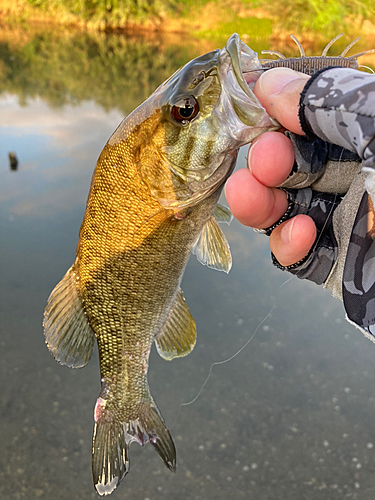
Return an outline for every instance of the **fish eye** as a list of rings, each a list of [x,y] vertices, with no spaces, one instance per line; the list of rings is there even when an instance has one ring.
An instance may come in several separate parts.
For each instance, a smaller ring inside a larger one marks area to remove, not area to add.
[[[171,110],[171,114],[175,121],[179,123],[185,123],[191,120],[196,117],[199,111],[199,106],[197,101],[191,95],[182,99],[174,105],[172,106]]]

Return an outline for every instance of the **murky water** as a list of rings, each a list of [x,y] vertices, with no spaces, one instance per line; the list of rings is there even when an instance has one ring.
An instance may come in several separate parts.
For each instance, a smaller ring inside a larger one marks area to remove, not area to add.
[[[375,463],[375,346],[345,322],[342,305],[321,288],[275,270],[269,260],[268,239],[234,222],[225,231],[231,245],[234,264],[229,276],[203,267],[192,256],[185,274],[182,287],[198,328],[197,347],[188,357],[168,363],[152,352],[149,376],[151,390],[175,439],[178,456],[177,474],[168,472],[151,446],[131,448],[131,472],[111,498],[134,500],[216,499],[296,500],[373,499]],[[48,34],[26,38],[8,37],[1,42],[0,99],[0,330],[0,500],[16,499],[81,500],[95,498],[91,476],[91,441],[93,422],[93,407],[99,391],[99,371],[97,352],[84,370],[71,370],[55,363],[45,346],[41,323],[47,296],[72,262],[93,168],[101,149],[122,118],[180,65],[195,55],[213,48],[203,42],[165,44],[164,41]],[[211,376],[194,404],[180,406],[197,396],[213,364],[229,358],[253,337],[249,344],[236,358],[212,368]],[[7,155],[14,150],[19,160],[18,170],[11,170]],[[239,166],[244,166],[246,151],[242,151]],[[259,51],[263,43],[257,40],[254,48]]]

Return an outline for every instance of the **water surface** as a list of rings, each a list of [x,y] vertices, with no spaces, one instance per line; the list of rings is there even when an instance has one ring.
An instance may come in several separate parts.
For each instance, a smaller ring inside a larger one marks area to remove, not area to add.
[[[227,275],[203,267],[192,256],[185,274],[182,287],[198,328],[198,345],[188,357],[168,363],[152,352],[149,376],[150,388],[176,442],[178,458],[177,474],[169,473],[151,446],[131,446],[131,472],[111,498],[138,500],[218,500],[252,498],[259,500],[298,500],[373,499],[375,463],[375,381],[374,364],[375,346],[345,321],[341,303],[333,299],[327,291],[274,269],[270,262],[267,238],[239,225],[235,220],[230,227],[224,226],[233,254],[233,270]],[[169,45],[163,41],[48,33],[22,41],[11,37],[0,42],[1,65],[0,126],[0,318],[1,374],[0,425],[0,500],[30,498],[82,500],[96,498],[91,480],[91,442],[94,405],[100,388],[97,351],[85,369],[73,370],[57,365],[45,347],[41,323],[47,296],[72,263],[93,168],[101,149],[122,118],[186,60],[212,48],[209,43],[195,41]],[[213,364],[230,358],[253,336],[252,340],[236,358],[212,368],[211,376],[194,404],[179,406],[197,396]],[[19,158],[18,171],[10,170],[7,153],[14,150]],[[257,50],[270,47],[268,41],[248,42]],[[240,154],[239,167],[245,164],[246,149]]]

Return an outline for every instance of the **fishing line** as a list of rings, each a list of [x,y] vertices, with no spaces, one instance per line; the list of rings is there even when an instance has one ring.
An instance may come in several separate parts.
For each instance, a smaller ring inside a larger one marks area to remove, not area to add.
[[[287,279],[278,287],[278,291],[274,303],[269,311],[264,318],[263,318],[247,341],[232,355],[224,360],[215,362],[211,364],[208,374],[195,397],[191,400],[180,404],[178,409],[178,413],[174,422],[174,423],[168,427],[172,429],[177,423],[179,419],[181,410],[183,406],[188,406],[196,402],[202,393],[208,382],[212,374],[214,366],[222,365],[227,363],[231,361],[239,355],[250,343],[266,320],[270,317],[276,306],[280,289],[289,283],[289,282],[299,275],[296,272],[296,275],[292,275]],[[327,215],[326,220],[323,226],[322,230],[312,248],[312,252],[315,250],[322,236],[323,232],[334,209],[334,204],[333,203]],[[338,193],[335,193],[334,202],[336,199]]]
[[[211,364],[208,374],[206,378],[198,392],[194,398],[190,401],[180,404],[178,409],[178,413],[175,420],[172,425],[169,425],[169,429],[172,430],[179,420],[181,409],[183,406],[187,406],[192,404],[199,398],[208,382],[211,376],[214,366],[221,365],[225,364],[229,362],[239,355],[249,344],[252,341],[259,329],[263,324],[271,315],[273,311],[276,307],[276,299],[271,308],[264,318],[260,322],[250,337],[234,354],[224,360],[215,362]],[[279,286],[279,289],[286,283],[291,280],[289,279],[285,282]]]
[[[267,315],[264,318],[258,325],[255,330],[251,336],[240,349],[228,358],[224,360],[212,363],[207,376],[199,391],[195,397],[191,401],[180,404],[180,408],[183,406],[187,406],[195,402],[200,396],[209,380],[214,366],[219,365],[225,364],[233,359],[243,351],[249,344],[252,340],[263,323],[268,319],[275,308],[276,304],[274,303]]]
[[[285,280],[284,283],[283,283],[279,286],[279,290],[280,289],[285,285],[289,283],[294,277],[293,274],[292,276]]]
[[[215,362],[211,364],[208,374],[200,389],[195,397],[191,401],[180,404],[179,409],[180,410],[182,406],[187,406],[194,403],[200,396],[208,382],[211,376],[214,366],[226,364],[228,362],[229,362],[239,355],[249,344],[252,341],[259,329],[270,316],[276,307],[277,303],[277,296],[275,301],[270,310],[257,326],[253,333],[247,341],[232,355],[228,358],[224,360]],[[279,286],[278,291],[285,285],[291,281],[295,277],[292,276],[286,280]]]
[[[208,382],[212,374],[214,366],[221,365],[225,364],[231,361],[239,355],[250,343],[266,320],[269,318],[276,307],[277,303],[277,298],[276,296],[274,303],[269,311],[266,315],[260,322],[252,334],[244,344],[233,354],[229,357],[223,360],[212,363],[206,378],[204,381],[195,397],[191,400],[187,402],[180,404],[178,408],[178,412],[174,422],[168,427],[171,431],[177,423],[179,419],[181,410],[183,406],[188,406],[196,402],[202,393]],[[278,288],[277,296],[280,289],[294,278],[294,276],[292,276],[284,281]]]
[[[277,297],[276,297],[275,301],[270,310],[260,323],[258,325],[248,340],[231,356],[224,360],[215,362],[211,364],[208,374],[201,387],[195,397],[191,400],[187,402],[179,404],[178,414],[174,423],[170,428],[174,427],[177,423],[180,413],[182,407],[191,405],[199,398],[207,384],[212,374],[214,366],[222,365],[228,363],[236,357],[248,346],[255,336],[259,329],[270,316],[276,307]],[[310,252],[314,252],[321,238],[331,216],[336,207],[334,205],[337,198],[339,196],[336,191],[334,198],[334,202],[330,208],[327,215],[326,219],[320,232]],[[292,276],[287,279],[280,285],[278,289],[278,294],[280,289],[290,282],[293,278],[298,276],[299,272],[297,272],[296,275]],[[340,162],[344,151],[343,149],[341,155],[338,161]]]

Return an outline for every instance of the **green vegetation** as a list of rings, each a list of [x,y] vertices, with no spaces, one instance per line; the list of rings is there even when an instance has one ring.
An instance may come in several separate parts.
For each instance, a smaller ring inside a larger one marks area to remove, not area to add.
[[[17,94],[22,104],[32,97],[39,96],[53,106],[78,103],[91,98],[108,110],[115,107],[127,113],[152,93],[155,88],[179,67],[194,56],[224,45],[229,35],[236,31],[258,54],[263,49],[279,50],[287,56],[297,56],[298,52],[294,44],[285,42],[285,34],[293,33],[305,41],[304,46],[308,54],[318,54],[331,37],[345,29],[349,36],[339,40],[331,50],[331,54],[339,54],[348,43],[361,33],[359,28],[366,18],[371,32],[375,36],[372,0],[311,0],[273,0],[271,14],[269,0],[248,0],[171,0],[168,4],[160,0],[0,0],[0,20],[2,27],[0,34],[0,93],[7,92]],[[163,40],[174,36],[152,31],[163,17],[163,29],[178,32],[173,40]],[[116,26],[133,28],[132,35],[120,36],[109,32]],[[352,53],[374,47],[372,39],[361,41]],[[135,36],[137,26],[148,29],[148,39]],[[69,24],[69,29],[61,28],[57,31],[54,22]],[[35,34],[32,20],[44,23],[35,24]],[[11,29],[6,28],[6,20],[10,22]],[[362,63],[374,65],[373,60]],[[74,23],[79,29],[72,31]]]
[[[33,34],[22,31],[2,31],[0,41],[0,94],[5,93],[16,94],[21,104],[25,104],[29,98],[40,97],[51,106],[58,107],[68,104],[75,105],[85,100],[93,100],[107,110],[116,108],[127,114],[146,98],[179,67],[198,55],[224,45],[226,38],[234,31],[238,31],[254,50],[260,53],[262,49],[270,49],[279,50],[291,57],[298,55],[297,47],[293,44],[279,44],[268,39],[257,39],[257,26],[252,24],[253,31],[247,29],[251,25],[239,23],[235,26],[228,23],[217,36],[222,39],[211,38],[210,42],[201,39],[187,38],[180,36],[165,39],[161,36],[146,39],[138,36],[130,36],[93,32],[44,29]],[[307,53],[319,54],[329,39],[306,47]],[[344,37],[337,42],[332,50],[333,54],[339,54],[351,39]],[[355,51],[364,50],[370,46],[360,45]],[[243,34],[247,31],[252,36],[248,39]],[[268,29],[266,23],[260,26],[265,26],[264,30]]]
[[[165,3],[161,0],[27,0],[32,6],[48,14],[55,12],[65,13],[71,17],[73,16],[82,21],[100,29],[126,27],[129,22],[136,23],[140,23],[149,20],[154,23],[159,23],[165,10]]]
[[[229,36],[235,32],[239,33],[245,42],[248,36],[253,40],[261,39],[262,40],[269,38],[272,33],[272,21],[269,19],[258,19],[254,17],[249,18],[238,18],[228,22],[221,23],[210,29],[202,30],[197,32],[197,35],[205,37],[209,37],[214,40],[222,41],[226,40]]]
[[[156,30],[180,32],[187,32],[201,36],[212,36],[216,38],[235,30],[253,36],[268,37],[270,33],[281,35],[292,31],[300,34],[319,33],[327,37],[341,31],[360,30],[364,22],[375,24],[375,5],[373,0],[292,0],[201,0],[0,0],[0,20],[7,22],[27,21],[48,22],[69,25],[74,25],[102,31]],[[254,22],[259,22],[255,28]]]
[[[324,33],[326,35],[331,35],[344,30],[349,31],[353,25],[356,29],[360,29],[362,22],[367,19],[375,23],[375,5],[373,0],[292,0],[274,0],[272,4],[272,9],[273,13],[276,17],[276,26],[280,29],[304,31]],[[265,8],[269,5],[269,0],[259,0],[261,6]]]
[[[32,37],[24,45],[14,44],[10,41],[0,41],[0,93],[6,92],[18,95],[21,104],[26,102],[28,98],[40,97],[52,106],[57,107],[67,104],[77,104],[84,100],[94,100],[105,109],[118,108],[125,114],[129,112],[138,104],[149,96],[161,82],[168,78],[178,67],[197,54],[190,46],[188,50],[183,46],[165,45],[158,41],[149,41],[137,38],[127,38],[123,36],[85,33],[72,35],[47,32]]]

